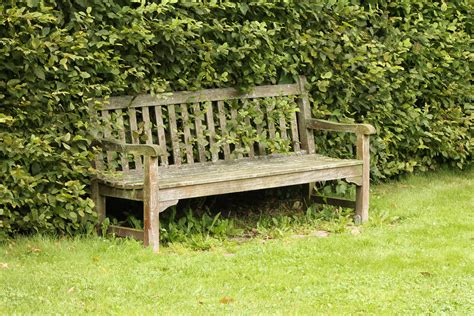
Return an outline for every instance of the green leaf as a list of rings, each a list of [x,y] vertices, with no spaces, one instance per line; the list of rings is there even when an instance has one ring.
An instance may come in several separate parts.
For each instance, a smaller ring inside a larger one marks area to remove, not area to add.
[[[333,73],[330,71],[327,72],[321,75],[321,78],[326,79],[330,79],[332,77]]]

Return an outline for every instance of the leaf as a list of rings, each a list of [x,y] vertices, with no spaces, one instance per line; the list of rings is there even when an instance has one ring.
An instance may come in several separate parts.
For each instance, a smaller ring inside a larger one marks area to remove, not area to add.
[[[222,304],[229,304],[234,302],[234,299],[228,296],[225,296],[223,297],[218,301]]]
[[[326,79],[328,79],[332,77],[333,73],[330,71],[327,72],[321,75],[321,78]]]
[[[45,80],[45,74],[42,68],[38,67],[34,67],[33,70],[33,71],[37,77],[41,80]]]
[[[243,15],[246,15],[247,11],[248,13],[249,7],[246,3],[243,2],[239,4],[239,9]]]

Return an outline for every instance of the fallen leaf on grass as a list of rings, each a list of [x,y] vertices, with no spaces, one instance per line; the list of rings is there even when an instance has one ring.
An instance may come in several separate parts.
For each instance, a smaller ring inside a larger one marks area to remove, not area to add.
[[[352,227],[350,231],[352,235],[359,235],[361,232],[359,228],[357,227]]]
[[[316,231],[311,234],[311,236],[315,237],[319,237],[322,238],[327,237],[329,236],[329,232],[328,231],[324,231],[320,230],[321,231]]]
[[[8,263],[0,263],[0,269],[8,269],[9,267],[8,268]]]
[[[30,252],[35,253],[37,253],[41,252],[41,249],[33,246],[34,247],[30,247]]]
[[[219,302],[222,304],[229,304],[235,301],[234,300],[234,299],[230,297],[226,296],[225,296],[221,298]]]
[[[76,288],[72,287],[70,288],[69,288],[67,292],[70,293],[72,293],[75,289]]]

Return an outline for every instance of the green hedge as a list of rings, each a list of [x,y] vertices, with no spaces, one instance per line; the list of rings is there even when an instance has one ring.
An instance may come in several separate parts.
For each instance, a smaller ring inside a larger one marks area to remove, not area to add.
[[[471,44],[473,6],[471,1],[439,2],[423,0],[403,1],[298,1],[286,3],[208,1],[204,4],[192,3],[105,0],[7,1],[0,3],[0,236],[20,232],[46,232],[71,233],[91,230],[96,217],[87,190],[92,154],[89,150],[91,123],[87,104],[93,98],[107,95],[192,89],[204,87],[246,86],[289,81],[297,74],[306,74],[310,84],[315,116],[342,121],[361,121],[373,123],[379,132],[373,142],[373,177],[381,179],[412,171],[433,169],[443,162],[462,168],[472,160],[473,105],[470,67],[474,58]],[[331,147],[329,154],[349,155],[353,149],[347,142],[351,136],[323,134],[316,141],[322,152]]]

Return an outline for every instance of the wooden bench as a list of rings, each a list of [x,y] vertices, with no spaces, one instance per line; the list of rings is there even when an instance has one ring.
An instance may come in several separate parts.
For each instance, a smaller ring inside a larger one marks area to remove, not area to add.
[[[124,227],[110,226],[111,231],[120,236],[129,236],[143,240],[145,245],[151,245],[156,253],[159,249],[159,213],[176,204],[182,199],[292,185],[339,179],[344,179],[357,185],[356,201],[316,198],[316,202],[355,208],[357,219],[362,222],[368,220],[369,192],[369,135],[375,133],[375,129],[369,124],[341,124],[312,118],[310,106],[305,88],[305,78],[301,76],[295,84],[270,85],[254,87],[250,92],[242,93],[233,88],[214,89],[191,92],[179,92],[152,96],[148,95],[112,97],[100,113],[107,125],[102,139],[97,142],[104,151],[96,160],[97,169],[103,169],[106,164],[113,172],[103,172],[92,182],[92,196],[101,222],[106,216],[106,197],[113,197],[144,202],[144,231]],[[327,130],[356,133],[357,137],[357,159],[338,159],[315,154],[314,130]],[[282,151],[287,154],[274,154]]]

